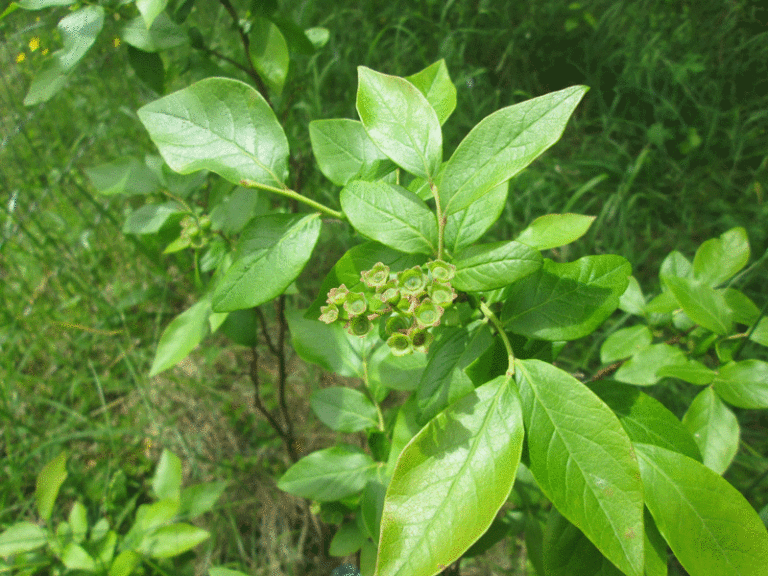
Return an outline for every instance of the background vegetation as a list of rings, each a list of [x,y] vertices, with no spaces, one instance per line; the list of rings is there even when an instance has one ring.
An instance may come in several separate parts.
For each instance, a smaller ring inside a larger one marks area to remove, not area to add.
[[[120,232],[128,207],[120,200],[95,197],[84,169],[122,157],[156,153],[134,112],[157,95],[129,73],[126,48],[106,40],[118,34],[103,34],[67,87],[49,103],[27,109],[21,105],[31,78],[46,55],[61,46],[53,31],[64,10],[18,11],[0,22],[0,191],[0,292],[0,528],[33,514],[34,479],[41,467],[64,447],[72,456],[61,502],[82,498],[94,518],[106,515],[118,526],[149,498],[149,478],[163,448],[172,449],[185,463],[185,483],[227,479],[229,486],[217,508],[202,521],[215,536],[196,550],[157,568],[159,574],[173,565],[175,574],[201,574],[210,564],[227,565],[255,574],[327,574],[345,560],[326,556],[334,510],[315,516],[306,503],[276,490],[274,479],[291,463],[277,438],[252,406],[253,390],[247,375],[250,351],[216,335],[175,369],[150,380],[147,376],[161,328],[193,301],[192,258],[184,252],[162,257],[158,241]],[[510,239],[534,218],[549,212],[576,212],[598,216],[587,237],[554,255],[569,261],[588,253],[616,253],[628,258],[645,293],[656,294],[659,261],[673,248],[691,257],[696,245],[734,226],[745,226],[752,246],[753,262],[736,282],[756,303],[765,301],[768,282],[768,11],[749,1],[586,0],[582,3],[490,1],[354,2],[338,0],[332,4],[308,1],[279,3],[303,27],[324,26],[332,32],[327,46],[312,56],[297,55],[277,109],[298,156],[303,190],[337,204],[337,190],[314,169],[306,127],[311,119],[354,116],[357,65],[406,76],[443,57],[458,88],[458,109],[444,128],[446,158],[471,126],[498,108],[574,84],[592,86],[558,144],[512,182],[506,214],[488,239]],[[741,449],[726,476],[759,511],[768,501],[768,446],[766,412],[736,410],[743,427]],[[290,403],[303,453],[332,444],[337,437],[317,422],[307,403],[311,390],[332,384],[330,377],[292,356],[289,363]],[[528,574],[523,539],[505,540],[483,556],[463,564],[462,574]],[[344,249],[357,241],[340,227],[298,282],[297,305],[306,305],[315,297],[320,281]],[[243,76],[223,59],[210,66],[202,57],[185,68],[168,61],[167,93],[209,74]],[[198,2],[192,17],[220,47],[231,41],[226,15],[217,2]],[[571,372],[594,373],[599,367],[599,338],[569,349],[560,362]],[[681,414],[694,392],[670,383],[651,390]],[[278,371],[265,353],[260,370],[267,404],[276,402],[269,385]],[[606,324],[604,334],[622,320],[617,316]],[[69,504],[53,513],[65,516]]]

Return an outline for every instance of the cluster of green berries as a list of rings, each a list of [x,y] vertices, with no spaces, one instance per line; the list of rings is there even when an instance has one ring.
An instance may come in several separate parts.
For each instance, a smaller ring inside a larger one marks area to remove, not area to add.
[[[361,279],[367,290],[363,292],[350,292],[344,284],[329,291],[326,306],[321,307],[320,320],[328,324],[338,321],[344,321],[349,334],[364,337],[372,330],[374,321],[386,318],[385,329],[388,345],[395,356],[410,354],[415,350],[426,352],[434,337],[427,329],[439,325],[445,308],[452,304],[457,295],[450,282],[455,275],[456,267],[439,259],[396,273],[390,273],[389,267],[379,262],[370,269],[361,273]]]
[[[179,240],[180,244],[179,248],[191,247],[198,249],[203,247],[209,242],[210,230],[212,224],[211,219],[208,215],[203,215],[198,218],[196,218],[191,215],[187,215],[180,222],[182,229]]]

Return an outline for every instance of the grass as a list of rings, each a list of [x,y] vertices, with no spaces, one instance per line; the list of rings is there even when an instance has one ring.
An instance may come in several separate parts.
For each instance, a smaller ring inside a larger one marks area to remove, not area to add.
[[[119,23],[107,20],[107,28],[66,89],[46,105],[25,109],[21,103],[41,52],[28,49],[32,36],[54,51],[58,45],[53,29],[66,10],[14,13],[1,22],[0,115],[4,137],[0,149],[0,188],[6,192],[0,217],[0,270],[4,303],[0,341],[0,432],[2,436],[0,527],[34,515],[34,478],[42,466],[64,447],[72,454],[58,517],[79,497],[94,514],[127,519],[149,495],[148,479],[163,447],[174,450],[185,462],[185,483],[224,478],[232,483],[216,510],[203,521],[216,537],[176,562],[179,574],[201,573],[205,564],[225,564],[257,574],[327,574],[344,560],[323,557],[332,531],[316,522],[304,501],[279,493],[272,480],[290,464],[281,445],[252,406],[253,389],[246,376],[249,352],[215,335],[175,369],[151,380],[146,377],[159,334],[172,317],[194,302],[190,257],[184,253],[159,258],[159,244],[120,233],[128,208],[121,200],[96,197],[82,169],[128,155],[156,153],[133,112],[154,96],[129,74],[111,74],[111,70],[128,70],[125,51],[112,45]],[[768,247],[766,188],[768,127],[766,14],[748,2],[697,3],[680,11],[660,0],[620,3],[594,0],[574,9],[560,2],[337,3],[331,12],[324,4],[309,1],[287,7],[302,26],[326,26],[332,33],[327,47],[312,56],[296,56],[283,97],[275,101],[300,167],[302,190],[337,207],[338,192],[313,167],[306,126],[311,119],[355,116],[356,66],[363,65],[392,74],[408,75],[443,57],[458,88],[458,107],[445,127],[445,158],[477,121],[498,108],[579,82],[592,87],[559,143],[511,183],[506,213],[488,239],[512,238],[534,218],[550,212],[573,211],[597,216],[589,235],[555,255],[568,261],[593,252],[626,255],[647,295],[658,291],[658,266],[672,248],[691,257],[698,243],[737,225],[747,228],[756,264],[737,283],[758,304],[764,303],[768,271],[762,256]],[[739,410],[743,447],[727,476],[758,509],[767,503],[765,414]],[[306,453],[337,441],[312,415],[307,401],[310,390],[333,383],[328,376],[291,358],[290,403]],[[300,293],[314,295],[325,272],[355,239],[346,231],[325,226],[316,265],[299,279]],[[229,22],[215,3],[199,3],[196,18],[205,37],[215,38],[218,50],[238,53],[234,35],[225,33]],[[510,541],[496,547],[489,560],[467,563],[465,574],[526,574],[526,567],[510,560],[518,544]],[[658,393],[680,415],[697,390],[672,383]],[[594,348],[578,344],[565,355],[575,369],[595,370]],[[275,406],[276,364],[265,354],[260,368],[268,406]],[[168,66],[167,91],[182,88],[198,78],[178,64]],[[239,74],[226,63],[215,61],[225,74]],[[756,347],[744,351],[747,358],[765,353]],[[300,306],[312,298],[296,296]],[[28,60],[14,62],[22,51]]]

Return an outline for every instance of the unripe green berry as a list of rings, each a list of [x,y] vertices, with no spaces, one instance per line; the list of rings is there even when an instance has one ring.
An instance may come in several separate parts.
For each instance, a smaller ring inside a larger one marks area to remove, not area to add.
[[[424,292],[426,285],[427,277],[419,266],[414,266],[416,267],[402,271],[398,275],[398,282],[402,296],[419,296]]]
[[[456,269],[455,265],[439,260],[427,262],[426,265],[430,272],[434,280],[441,282],[449,282],[455,275]]]
[[[370,288],[379,288],[384,286],[389,280],[390,271],[389,267],[378,261],[370,270],[361,272],[361,279],[366,286]]]
[[[334,303],[329,305],[320,307],[321,315],[318,319],[328,324],[330,324],[337,320],[339,316],[339,312],[338,308]]]
[[[413,352],[413,348],[411,340],[406,334],[396,333],[388,338],[387,343],[391,350],[391,353],[395,356],[404,356]]]
[[[456,297],[456,293],[450,284],[436,281],[433,281],[431,285],[429,286],[428,291],[430,298],[435,304],[444,307],[450,306]]]
[[[349,292],[343,304],[344,308],[350,317],[355,317],[363,314],[367,311],[368,305],[365,295],[362,293],[355,293]]]
[[[355,336],[364,337],[373,329],[373,325],[370,319],[366,316],[362,315],[363,316],[357,316],[351,319],[347,326],[348,333]]]
[[[398,314],[394,314],[386,321],[386,325],[385,329],[387,334],[389,335],[393,334],[402,330],[407,330],[410,326],[410,322],[404,317]]]
[[[441,317],[444,309],[435,304],[428,298],[426,298],[415,308],[414,315],[418,326],[422,329],[439,325]]]
[[[431,344],[435,337],[430,333],[424,330],[416,330],[411,333],[411,339],[414,349],[423,352],[428,352],[429,345]]]
[[[394,306],[400,301],[401,297],[400,291],[397,285],[393,280],[381,287],[381,292],[378,297],[384,302]]]
[[[349,293],[349,291],[343,283],[342,285],[336,288],[332,288],[328,293],[327,302],[329,304],[333,304],[337,306],[343,305]]]

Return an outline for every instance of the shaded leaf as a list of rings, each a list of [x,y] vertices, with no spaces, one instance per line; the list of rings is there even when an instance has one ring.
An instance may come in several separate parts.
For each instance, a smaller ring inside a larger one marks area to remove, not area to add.
[[[714,389],[721,398],[730,404],[741,408],[754,409],[768,408],[768,363],[760,360],[751,359],[742,361],[729,363],[721,367],[719,373],[714,381]]]
[[[378,414],[376,408],[366,395],[357,390],[344,387],[330,387],[313,392],[310,398],[310,403],[313,411],[322,422],[335,431],[350,433],[378,427]]]
[[[466,291],[486,291],[504,287],[539,270],[542,265],[542,258],[540,252],[530,246],[514,241],[474,245],[457,254],[453,262],[456,267],[456,274],[451,283],[456,289]]]

